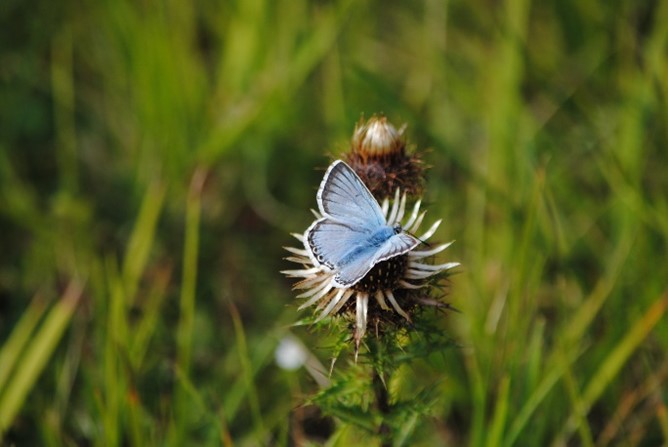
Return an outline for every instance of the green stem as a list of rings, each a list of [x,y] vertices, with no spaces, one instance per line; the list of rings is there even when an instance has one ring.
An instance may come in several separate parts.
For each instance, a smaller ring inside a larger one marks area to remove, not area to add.
[[[382,341],[379,340],[375,343],[369,343],[369,353],[373,361],[372,384],[375,400],[375,406],[381,417],[381,422],[378,428],[378,433],[382,447],[388,447],[392,445],[392,432],[391,427],[388,421],[388,417],[391,412],[391,405],[389,401],[389,395],[386,384],[387,382],[383,377],[383,372],[385,369],[383,365],[384,355],[382,354],[383,346],[381,346]]]

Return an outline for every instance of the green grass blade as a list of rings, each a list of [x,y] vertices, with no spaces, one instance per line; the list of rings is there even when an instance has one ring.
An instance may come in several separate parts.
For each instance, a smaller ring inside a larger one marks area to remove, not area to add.
[[[485,421],[485,412],[487,401],[486,384],[481,373],[480,368],[475,355],[471,355],[467,360],[471,383],[471,392],[474,397],[473,404],[473,417],[472,426],[474,427],[470,444],[472,446],[483,446],[483,440]]]
[[[143,317],[133,329],[132,334],[132,342],[129,347],[130,355],[130,359],[134,368],[138,368],[141,364],[146,354],[151,339],[159,325],[161,315],[160,310],[163,303],[168,296],[167,289],[172,278],[172,268],[159,269],[155,280],[147,294],[144,307]]]
[[[496,405],[489,433],[487,437],[487,447],[493,447],[501,445],[501,443],[508,415],[509,401],[510,379],[508,376],[504,376],[501,381],[496,398]]]
[[[583,447],[593,447],[594,443],[593,436],[591,429],[586,418],[586,413],[578,411],[582,406],[583,399],[581,390],[579,386],[577,375],[570,364],[565,372],[562,382],[569,400],[571,408],[576,409],[570,413],[579,436],[577,444]]]
[[[129,302],[133,301],[136,291],[138,282],[145,268],[154,241],[157,224],[165,197],[166,193],[166,189],[165,185],[158,181],[154,181],[149,187],[145,195],[138,218],[128,244],[124,259],[123,270],[124,285]]]
[[[223,419],[219,418],[217,414],[209,408],[201,392],[183,372],[178,366],[175,369],[176,378],[183,390],[188,396],[191,403],[191,411],[196,411],[201,414],[204,415],[211,425],[215,427],[217,431],[223,439],[225,438],[226,430]]]
[[[632,354],[649,334],[657,323],[662,319],[668,307],[668,294],[664,294],[652,305],[642,317],[637,320],[628,333],[608,355],[594,375],[593,375],[581,396],[578,406],[566,422],[555,442],[556,446],[566,443],[573,431],[578,428],[578,415],[586,415],[593,404],[602,394],[605,389],[612,381]]]
[[[254,380],[254,374],[252,366],[252,362],[249,355],[247,343],[242,321],[236,308],[231,302],[230,309],[235,331],[237,350],[242,369],[241,375],[245,378],[244,382],[253,420],[255,434],[258,438],[258,441],[261,442],[264,431],[264,425],[261,413],[258,395]]]
[[[197,261],[199,249],[199,229],[201,209],[201,193],[207,175],[206,171],[200,168],[194,173],[186,207],[186,220],[181,293],[180,300],[180,317],[177,335],[178,365],[185,377],[189,376],[195,303],[197,272]]]
[[[22,358],[16,369],[15,373],[7,386],[7,391],[0,401],[0,436],[6,431],[23,404],[28,394],[46,365],[63,334],[76,308],[82,293],[83,287],[78,280],[72,280],[63,294],[62,298],[53,307],[49,312],[45,320],[28,345]]]
[[[177,330],[177,361],[176,366],[181,373],[183,382],[189,381],[194,320],[199,246],[199,232],[201,209],[201,194],[208,172],[202,168],[198,168],[193,175],[187,200],[186,209],[185,238],[184,246],[182,280],[180,300],[180,312]],[[185,439],[186,421],[188,414],[188,395],[183,386],[179,386],[176,394],[175,405],[175,419],[170,429],[170,435],[171,443],[178,445]]]
[[[47,308],[45,302],[37,294],[28,309],[24,312],[22,318],[16,325],[12,331],[8,340],[4,343],[0,352],[0,398],[4,390],[4,385],[12,372],[19,358],[39,321]]]
[[[125,316],[126,302],[122,281],[118,272],[115,258],[109,257],[107,261],[108,303],[107,314],[107,325],[104,342],[104,401],[103,406],[104,444],[110,446],[119,445],[120,423],[122,417],[122,402],[126,395],[121,365],[122,360],[121,356],[127,344],[127,321]]]
[[[549,393],[564,375],[566,371],[578,356],[575,352],[570,352],[562,356],[559,356],[558,360],[554,366],[548,369],[547,373],[533,391],[520,410],[514,418],[503,445],[509,447],[515,445],[520,434],[527,425],[531,417]]]

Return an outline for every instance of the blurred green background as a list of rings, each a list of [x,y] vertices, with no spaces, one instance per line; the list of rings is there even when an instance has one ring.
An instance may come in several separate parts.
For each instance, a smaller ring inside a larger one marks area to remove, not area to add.
[[[429,415],[406,423],[404,445],[660,445],[668,443],[668,326],[665,314],[668,303],[668,1],[350,1],[45,1],[2,0],[0,14],[0,428],[8,445],[283,445],[311,440],[337,445],[378,440],[345,423],[309,418],[301,404],[318,389],[307,373],[281,371],[272,360],[277,342],[299,317],[290,282],[278,272],[289,267],[282,246],[295,244],[288,233],[305,230],[327,157],[345,151],[357,120],[382,112],[398,127],[406,122],[408,141],[427,152],[427,220],[446,219],[434,239],[458,241],[442,255],[442,262],[461,261],[460,273],[451,279],[449,301],[463,313],[432,318],[458,345],[405,367],[390,391],[399,398],[429,387]],[[316,331],[300,330],[297,335],[326,365],[331,355]]]

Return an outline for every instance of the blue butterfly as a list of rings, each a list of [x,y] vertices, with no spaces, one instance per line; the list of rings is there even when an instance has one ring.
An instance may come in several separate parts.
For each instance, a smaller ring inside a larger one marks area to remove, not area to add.
[[[317,203],[322,217],[314,222],[306,231],[305,238],[310,252],[310,256],[315,265],[323,265],[335,272],[333,287],[343,288],[352,286],[361,280],[377,263],[408,252],[421,243],[417,238],[405,232],[399,224],[389,226],[381,207],[355,172],[344,161],[338,160],[331,164],[325,174],[317,193]]]

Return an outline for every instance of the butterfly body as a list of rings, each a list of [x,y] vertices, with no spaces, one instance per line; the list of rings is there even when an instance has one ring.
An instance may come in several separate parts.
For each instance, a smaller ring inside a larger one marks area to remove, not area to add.
[[[321,183],[317,196],[319,209],[322,216],[306,230],[306,239],[312,260],[318,265],[324,265],[335,272],[334,283],[335,287],[350,287],[362,279],[377,263],[405,253],[415,247],[420,242],[415,237],[405,232],[399,224],[388,223],[380,206],[354,171],[344,162],[337,160],[328,169]]]

